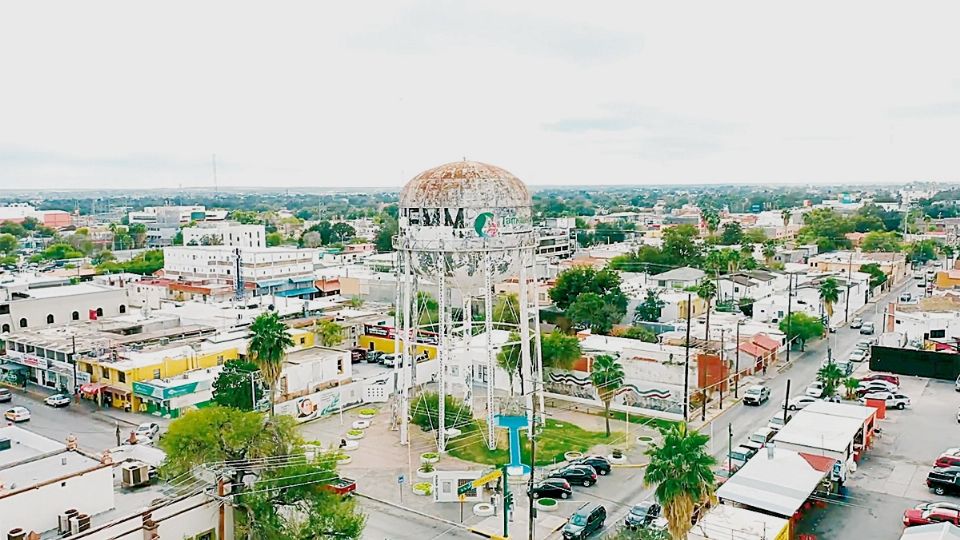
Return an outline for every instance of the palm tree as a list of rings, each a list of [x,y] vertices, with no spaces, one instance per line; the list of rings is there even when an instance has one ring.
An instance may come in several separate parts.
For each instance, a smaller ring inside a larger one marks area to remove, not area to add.
[[[856,377],[851,377],[844,379],[843,384],[846,391],[846,399],[854,399],[857,389],[859,388],[860,382]]]
[[[695,512],[701,506],[714,498],[714,474],[711,468],[717,462],[707,451],[708,436],[695,431],[689,432],[685,423],[679,423],[663,432],[664,438],[661,444],[652,444],[645,454],[651,458],[644,475],[644,485],[656,485],[656,496],[662,507],[669,524],[669,530],[673,539],[685,538]]]
[[[765,264],[768,268],[771,266],[773,258],[776,254],[776,249],[774,243],[768,241],[763,244],[762,250],[762,254],[764,258]]]
[[[344,338],[343,333],[344,328],[332,320],[317,320],[314,325],[314,333],[319,339],[322,346],[327,347],[334,347],[342,343]]]
[[[836,278],[828,277],[820,284],[819,291],[820,298],[827,315],[828,324],[832,318],[834,310],[834,305],[839,299],[840,290]]]
[[[266,312],[255,318],[250,327],[251,336],[247,349],[249,358],[258,366],[264,382],[269,385],[271,404],[270,413],[273,417],[277,383],[281,374],[287,348],[293,346],[293,341],[284,322],[280,320],[277,312]]]
[[[706,323],[704,340],[709,341],[710,313],[712,300],[716,297],[717,291],[715,283],[708,278],[704,278],[697,287],[697,296],[706,301]]]
[[[790,209],[783,209],[781,212],[781,217],[783,221],[784,227],[788,226],[792,216],[792,213]]]
[[[830,361],[818,370],[817,377],[823,384],[823,397],[828,398],[834,395],[840,382],[844,378],[844,374],[835,362]]]
[[[617,392],[623,386],[624,373],[623,368],[615,358],[607,355],[599,355],[594,359],[590,374],[592,383],[596,389],[602,402],[604,403],[605,414],[606,436],[610,437],[609,409],[612,401]]]

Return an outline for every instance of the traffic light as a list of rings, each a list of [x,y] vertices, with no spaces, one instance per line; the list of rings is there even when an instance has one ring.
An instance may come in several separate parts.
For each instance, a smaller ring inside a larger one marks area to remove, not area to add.
[[[514,494],[512,493],[508,493],[503,496],[505,497],[504,498],[503,502],[505,510],[511,510],[513,505],[514,499],[513,500]]]

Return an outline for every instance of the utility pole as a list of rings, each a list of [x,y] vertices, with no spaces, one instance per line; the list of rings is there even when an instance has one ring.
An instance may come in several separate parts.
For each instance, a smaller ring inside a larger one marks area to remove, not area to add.
[[[683,408],[684,422],[688,421],[689,393],[689,371],[690,349],[691,315],[691,310],[692,294],[688,292],[687,302],[685,352],[684,377],[684,395]]]
[[[740,378],[739,363],[740,353],[739,349],[740,337],[740,327],[743,319],[738,319],[736,329],[736,341],[735,364],[735,374],[734,378],[735,384],[734,394],[735,399],[738,398],[739,376]]]
[[[852,268],[853,252],[851,251],[849,258],[848,266],[847,285],[846,297],[845,302],[846,305],[845,310],[845,324],[848,324],[849,320],[850,291],[852,282]]]
[[[791,381],[792,380],[788,379],[786,385],[786,396],[783,405],[783,419],[785,425],[788,420],[788,411]]]
[[[725,328],[721,328],[720,353],[721,368],[722,372],[727,369],[724,357],[724,336]],[[729,371],[727,371],[728,375],[724,380],[722,380],[719,386],[719,409],[722,410],[723,406],[723,395],[724,385],[729,383]]]
[[[792,306],[793,286],[793,274],[788,272],[788,301],[787,324],[787,333],[786,362],[789,366],[790,360],[790,356],[792,344],[791,333]],[[764,363],[764,373],[766,370],[766,363]]]
[[[731,455],[732,451],[732,442],[733,436],[732,427],[732,423],[728,423],[728,473],[732,473],[732,459]]]
[[[535,499],[533,495],[535,462],[536,456],[536,427],[537,423],[536,406],[538,401],[535,394],[533,401],[533,420],[528,427],[528,433],[531,445],[529,485],[528,489],[529,497],[528,540],[534,540],[535,520],[536,518]],[[535,389],[537,383],[535,379],[533,383]]]
[[[72,334],[71,339],[72,349],[71,356],[71,360],[73,372],[73,393],[76,397],[79,393],[79,389],[77,368],[76,347],[76,336]]]

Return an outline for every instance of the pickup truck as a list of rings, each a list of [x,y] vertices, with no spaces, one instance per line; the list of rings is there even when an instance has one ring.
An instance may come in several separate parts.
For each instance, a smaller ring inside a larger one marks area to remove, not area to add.
[[[356,481],[345,477],[339,477],[326,484],[323,488],[327,490],[342,496],[347,496],[356,490]]]

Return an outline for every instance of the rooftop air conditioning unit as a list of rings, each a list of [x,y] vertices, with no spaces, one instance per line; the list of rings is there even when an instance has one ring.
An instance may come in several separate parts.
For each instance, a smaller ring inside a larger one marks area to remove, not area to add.
[[[7,540],[25,540],[26,536],[26,531],[21,528],[14,528],[8,532],[7,536]]]
[[[0,451],[2,451],[7,450],[11,448],[11,442],[9,438],[5,437],[0,437]]]
[[[145,463],[138,461],[133,461],[122,464],[121,468],[122,477],[121,478],[121,483],[123,487],[131,488],[147,484],[149,481],[149,466]]]
[[[70,519],[78,515],[79,511],[75,509],[68,509],[68,510],[59,515],[59,521],[58,532],[61,534],[65,534],[70,533],[71,529],[70,523]]]
[[[89,529],[90,527],[90,516],[86,514],[78,514],[70,519],[70,531],[72,535],[78,534]]]

